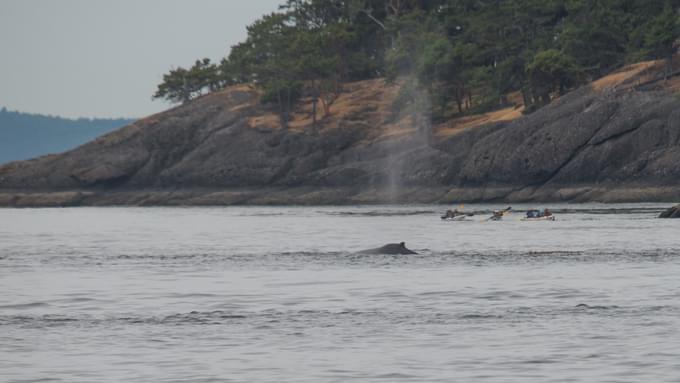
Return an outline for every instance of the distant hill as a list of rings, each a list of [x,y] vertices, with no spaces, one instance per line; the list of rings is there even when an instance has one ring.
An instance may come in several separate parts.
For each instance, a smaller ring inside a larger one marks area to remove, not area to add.
[[[23,160],[47,154],[57,153],[72,149],[101,135],[131,123],[134,120],[126,119],[71,119],[12,111],[2,108],[0,112],[0,164],[18,160]]]

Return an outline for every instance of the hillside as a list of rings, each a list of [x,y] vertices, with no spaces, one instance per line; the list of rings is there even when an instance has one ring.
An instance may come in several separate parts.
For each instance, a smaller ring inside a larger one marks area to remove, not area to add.
[[[310,103],[302,101],[293,114],[289,129],[280,129],[275,111],[259,103],[260,92],[247,86],[236,86],[198,98],[192,102],[136,122],[63,154],[0,166],[0,204],[8,206],[93,205],[180,205],[381,203],[390,202],[539,201],[661,201],[680,199],[680,100],[676,94],[680,80],[657,81],[660,61],[633,65],[565,95],[533,114],[521,115],[522,104],[482,115],[451,120],[432,127],[431,131],[414,128],[412,114],[401,114],[390,107],[400,85],[387,85],[380,79],[348,83],[331,109],[331,115],[312,126]]]
[[[75,120],[35,114],[30,114],[11,111],[1,108],[0,113],[0,164],[12,161],[23,160],[46,154],[62,152],[74,148],[99,136],[126,125],[133,121],[128,119],[81,119]]]

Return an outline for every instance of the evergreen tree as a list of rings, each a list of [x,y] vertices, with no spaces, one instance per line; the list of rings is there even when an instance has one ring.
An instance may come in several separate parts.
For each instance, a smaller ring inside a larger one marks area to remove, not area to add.
[[[204,93],[239,83],[251,83],[263,91],[263,102],[274,104],[280,114],[282,126],[286,126],[292,110],[301,99],[312,104],[312,116],[316,126],[318,108],[326,116],[332,112],[332,104],[341,91],[343,82],[381,77],[403,84],[396,104],[416,110],[429,118],[448,118],[456,114],[484,111],[507,105],[506,95],[520,90],[528,111],[549,102],[552,93],[563,93],[585,81],[601,77],[632,61],[655,58],[667,60],[666,77],[672,72],[672,61],[680,35],[678,16],[679,0],[655,1],[633,0],[283,0],[278,12],[264,16],[248,27],[248,39],[232,47],[228,57],[215,64],[206,59],[200,60],[188,69],[176,68],[165,75],[154,96],[174,102],[186,102]]]
[[[192,99],[191,85],[189,83],[189,73],[186,69],[180,68],[173,69],[167,74],[163,75],[163,82],[159,84],[156,92],[153,96],[154,99],[162,98],[174,103],[185,103]]]
[[[625,60],[627,42],[625,29],[627,26],[626,13],[617,5],[623,2],[617,0],[601,0],[592,2],[574,2],[568,10],[569,18],[557,37],[560,48],[568,55],[575,58],[577,62],[591,78],[597,78],[623,65]]]
[[[663,75],[666,79],[672,74],[673,68],[673,57],[676,51],[676,42],[680,36],[680,25],[677,14],[673,9],[670,3],[666,3],[666,5],[661,13],[650,21],[645,38],[645,46],[656,59],[666,59],[666,68]]]
[[[538,52],[527,66],[527,71],[529,78],[534,102],[540,105],[544,105],[550,102],[550,94],[557,90],[561,96],[568,88],[573,87],[579,83],[582,77],[581,71],[573,58],[560,51],[553,49]]]

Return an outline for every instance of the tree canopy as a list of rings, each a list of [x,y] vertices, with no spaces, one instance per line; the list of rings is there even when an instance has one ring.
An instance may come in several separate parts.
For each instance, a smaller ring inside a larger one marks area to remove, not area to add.
[[[425,113],[436,119],[501,107],[507,103],[506,94],[520,92],[529,111],[549,102],[550,98],[582,83],[605,75],[628,63],[644,59],[667,59],[670,73],[680,31],[680,0],[422,0],[286,0],[278,11],[264,16],[249,26],[246,40],[234,46],[218,65],[207,59],[199,60],[190,69],[175,68],[165,75],[154,97],[184,103],[204,93],[237,83],[251,83],[264,91],[263,102],[275,104],[285,127],[292,107],[302,98],[313,101],[315,122],[319,102],[324,116],[329,114],[343,82],[383,77],[388,81],[407,81],[402,91],[428,95]],[[404,94],[399,99],[402,103],[415,105],[417,97]]]

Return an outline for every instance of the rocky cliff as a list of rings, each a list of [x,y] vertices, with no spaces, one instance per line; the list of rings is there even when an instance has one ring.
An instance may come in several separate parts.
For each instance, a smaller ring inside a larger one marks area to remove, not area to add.
[[[655,64],[643,62],[562,97],[533,114],[522,116],[519,106],[483,115],[454,120],[426,129],[415,129],[412,116],[390,109],[398,88],[377,80],[347,84],[330,113],[314,127],[308,103],[302,103],[287,129],[280,129],[276,115],[260,103],[258,91],[246,86],[234,87],[199,98],[193,102],[138,121],[69,152],[0,166],[0,206],[120,205],[318,204],[339,203],[505,201],[658,201],[680,199],[680,106],[678,79],[645,85]]]

